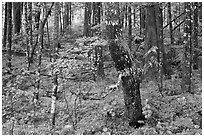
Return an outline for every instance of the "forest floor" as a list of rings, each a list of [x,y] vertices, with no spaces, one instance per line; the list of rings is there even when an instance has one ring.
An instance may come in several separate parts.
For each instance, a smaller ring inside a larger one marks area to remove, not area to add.
[[[152,80],[144,80],[141,84],[141,93],[142,105],[144,105],[145,100],[148,99],[149,104],[153,113],[151,117],[145,121],[145,125],[136,129],[129,126],[125,114],[125,109],[123,97],[123,93],[121,87],[118,89],[109,93],[104,99],[98,100],[85,99],[75,97],[71,92],[77,91],[77,93],[89,93],[92,95],[100,95],[105,92],[107,87],[117,82],[117,73],[114,67],[105,70],[106,77],[104,80],[97,82],[87,80],[85,81],[77,81],[71,80],[64,82],[62,86],[58,86],[61,91],[60,96],[56,103],[56,126],[51,131],[50,120],[50,114],[51,98],[46,96],[47,91],[52,91],[52,79],[47,77],[42,77],[41,89],[39,103],[34,113],[31,97],[35,89],[32,85],[26,89],[26,85],[28,85],[34,81],[35,77],[28,77],[20,78],[20,80],[15,83],[20,83],[16,92],[18,91],[20,95],[15,98],[16,101],[13,106],[15,108],[21,106],[20,111],[15,111],[15,114],[2,120],[2,134],[29,135],[48,135],[52,134],[56,135],[63,134],[93,134],[97,135],[101,134],[106,135],[112,134],[117,135],[152,135],[156,134],[165,135],[181,134],[185,135],[202,134],[202,115],[198,112],[202,110],[202,89],[201,76],[195,71],[193,71],[193,93],[183,93],[180,88],[180,78],[168,79],[164,81],[163,98],[160,94],[156,82]],[[15,69],[26,68],[26,60],[25,56],[13,56],[12,63]],[[61,45],[64,47],[59,54],[63,54],[74,47],[73,42],[66,42]],[[2,110],[2,117],[10,111],[5,108],[9,104],[5,98],[6,97],[2,97]],[[6,65],[6,57],[3,53],[2,58],[2,71],[3,73]],[[4,82],[4,78],[8,76],[3,74],[3,85],[2,89],[4,90],[10,86]],[[43,66],[47,65],[49,61],[48,57],[43,57]],[[72,133],[71,129],[66,129],[67,125],[75,126]],[[34,68],[37,63],[33,63],[33,70]],[[77,105],[75,104],[74,100],[78,100]]]

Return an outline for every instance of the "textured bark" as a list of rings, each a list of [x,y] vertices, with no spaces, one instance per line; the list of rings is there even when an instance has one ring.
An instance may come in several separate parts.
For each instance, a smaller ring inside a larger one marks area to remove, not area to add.
[[[54,15],[54,36],[53,34],[54,40],[54,47],[53,47],[54,49],[53,50],[54,54],[58,52],[59,35],[59,14],[60,10],[59,12],[60,7],[59,6],[59,2],[56,2],[55,4],[54,13],[55,17]],[[54,72],[53,77],[53,87],[52,96],[51,111],[51,126],[53,127],[55,124],[56,103],[57,94],[58,86],[58,74],[57,76],[56,72]],[[56,60],[56,56],[54,56],[53,62],[57,61]]]
[[[189,55],[189,53],[192,54],[190,53],[191,51],[191,30],[192,26],[190,25],[192,25],[191,20],[192,22],[191,15],[191,3],[187,2],[185,2],[184,5],[186,13],[186,16],[184,24],[184,31],[185,35],[184,40],[183,59],[182,64],[182,73],[181,88],[183,92],[190,92],[191,90],[191,78],[190,80],[191,76],[191,55]]]
[[[64,28],[63,28],[66,33],[67,28],[68,30],[69,34],[71,30],[70,27],[68,29],[68,26],[72,25],[71,24],[72,17],[71,10],[71,2],[65,2],[65,11],[63,19],[64,17],[63,21],[64,19]]]
[[[21,25],[21,2],[13,2],[13,14],[14,28],[14,33],[17,34],[15,33],[20,33]]]
[[[88,4],[89,3],[85,2],[84,16],[84,27],[83,34],[84,36],[88,36]]]
[[[155,75],[155,76],[157,79],[159,90],[161,94],[162,92],[162,75],[165,73],[167,73],[166,57],[163,44],[163,32],[162,28],[163,24],[162,17],[162,9],[161,9],[159,4],[157,3],[153,3],[149,5],[148,5],[147,9],[146,26],[146,37],[145,41],[146,41],[145,53],[147,53],[148,50],[154,46],[157,46],[158,50],[157,51],[157,55],[158,67],[157,65],[158,71],[155,72],[158,72],[159,76]],[[148,62],[148,58],[147,57],[145,62]]]
[[[130,49],[131,51],[132,49],[132,20],[131,16],[132,14],[131,7],[129,4],[128,9],[128,45]]]
[[[5,18],[4,23],[4,29],[3,42],[3,47],[6,48],[7,38],[7,17],[8,19],[7,14],[7,9],[8,5],[7,7],[8,3],[9,2],[5,2],[5,16],[4,20]]]
[[[95,60],[95,66],[97,70],[96,69],[97,79],[100,80],[104,79],[105,75],[104,68],[103,69],[104,65],[103,61],[104,63],[103,58],[103,49],[101,45],[97,45],[96,47],[95,45],[95,58],[96,62]]]
[[[168,2],[168,20],[170,35],[170,40],[172,45],[174,42],[173,35],[173,31],[172,28],[173,30],[172,25],[172,23],[171,19],[172,21],[171,7],[171,2]]]
[[[117,25],[113,26],[109,25],[111,26],[107,26],[108,30],[108,35],[110,39],[109,42],[109,48],[111,56],[115,64],[115,67],[117,71],[121,74],[122,74],[121,81],[123,89],[124,97],[125,104],[127,112],[127,116],[129,120],[129,124],[130,126],[139,127],[140,125],[138,122],[138,120],[140,120],[144,118],[142,114],[142,109],[140,93],[140,82],[142,82],[133,75],[133,71],[132,64],[133,64],[128,51],[127,52],[121,43],[120,40],[116,40],[116,36],[118,32],[119,29]]]
[[[91,36],[91,28],[90,30],[91,26],[91,12],[92,14],[91,9],[91,3],[89,2],[85,2],[85,6],[84,21],[84,33],[83,31],[84,35],[84,36],[89,37],[87,36]]]
[[[51,10],[54,4],[54,2],[53,2],[50,7],[48,11],[43,19],[40,23],[39,26],[39,31],[38,29],[39,33],[39,43],[40,41],[39,45],[37,57],[38,59],[38,61],[37,68],[38,66],[36,74],[37,75],[36,84],[35,99],[35,101],[36,103],[39,97],[40,83],[41,79],[40,75],[41,69],[41,64],[42,52],[43,42],[44,26],[46,22],[49,15],[51,15]]]
[[[194,5],[195,9],[193,13],[193,46],[195,50],[194,51],[193,63],[194,63],[193,67],[194,69],[198,69],[198,59],[199,55],[198,46],[198,3],[196,2],[194,2]]]
[[[12,58],[11,55],[12,41],[12,3],[10,2],[8,2],[7,9],[7,14],[8,20],[7,18],[8,24],[8,28],[7,29],[8,35],[8,39],[7,37],[8,41],[8,45],[7,49],[8,53],[8,61],[7,65],[9,69],[10,72],[11,70],[11,62]]]

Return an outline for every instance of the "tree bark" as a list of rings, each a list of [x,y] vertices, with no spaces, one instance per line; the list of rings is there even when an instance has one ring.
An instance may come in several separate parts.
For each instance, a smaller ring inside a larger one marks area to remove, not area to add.
[[[20,33],[21,25],[21,2],[13,2],[13,14],[14,28],[14,33],[16,34]]]
[[[194,66],[193,64],[193,69],[198,69],[198,59],[199,55],[198,44],[198,4],[197,2],[193,2],[195,3],[193,4],[195,8],[193,14],[193,41],[194,53],[193,60]]]
[[[173,29],[172,31],[173,27],[172,29],[172,23],[171,18],[172,20],[171,7],[171,2],[168,2],[168,20],[170,35],[170,41],[172,45],[174,43],[173,34]]]
[[[11,65],[12,67],[11,62],[12,58],[11,54],[12,42],[12,2],[8,2],[7,9],[7,14],[8,20],[7,18],[8,24],[8,28],[7,29],[8,35],[8,39],[7,37],[8,41],[8,45],[7,49],[8,53],[8,61],[7,65],[9,69],[10,72],[11,70]]]
[[[142,113],[141,96],[140,95],[140,85],[141,81],[134,76],[133,73],[133,69],[134,69],[132,65],[133,63],[130,57],[129,52],[125,50],[126,49],[122,47],[120,40],[116,40],[117,30],[119,29],[117,25],[111,26],[113,25],[109,25],[108,27],[107,25],[109,40],[109,48],[111,56],[115,64],[116,69],[119,73],[121,77],[121,82],[124,95],[124,99],[127,112],[127,116],[129,120],[129,125],[135,127],[139,127],[140,125],[138,122],[138,120],[140,120],[144,118],[143,114]]]
[[[7,18],[8,13],[7,15],[8,11],[7,13],[8,2],[5,2],[5,16],[4,20],[5,18],[4,23],[4,29],[3,42],[3,47],[6,48],[7,38],[7,20],[8,16]]]
[[[190,74],[191,69],[191,65],[190,60],[192,59],[188,58],[192,55],[189,55],[191,48],[190,50],[191,42],[191,24],[192,26],[191,21],[192,21],[191,18],[191,3],[189,2],[185,2],[184,5],[186,13],[186,16],[184,24],[184,31],[185,35],[184,40],[183,59],[182,68],[182,73],[181,88],[183,92],[190,92],[191,86],[191,72]]]
[[[147,8],[146,26],[146,43],[145,52],[146,54],[151,47],[156,46],[158,50],[157,51],[157,55],[156,55],[158,63],[158,68],[157,66],[158,71],[155,71],[159,74],[154,76],[157,78],[158,86],[159,90],[162,96],[162,75],[165,73],[167,73],[166,68],[167,70],[166,59],[166,55],[164,50],[163,41],[163,27],[162,14],[162,10],[159,5],[158,3],[151,3]],[[147,57],[145,63],[148,62],[148,58]]]
[[[130,49],[131,51],[132,49],[132,18],[131,17],[132,13],[131,9],[131,5],[129,5],[128,8],[128,37],[129,41],[128,39],[128,45]]]
[[[57,72],[53,72],[53,86],[52,97],[51,112],[51,124],[53,128],[55,124],[56,103],[57,94],[58,86],[58,77]],[[59,35],[59,14],[60,10],[59,12],[60,7],[59,6],[59,2],[57,2],[55,3],[54,16],[55,14],[54,19],[54,36],[53,34],[54,40],[54,45],[53,49],[54,47],[53,51],[54,53],[52,54],[56,54],[58,51]],[[56,56],[54,56],[53,62],[57,61],[56,60]]]

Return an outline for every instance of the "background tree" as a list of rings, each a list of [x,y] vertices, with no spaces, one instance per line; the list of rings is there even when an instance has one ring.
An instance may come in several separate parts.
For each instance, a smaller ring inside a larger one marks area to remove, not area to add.
[[[168,22],[169,26],[170,36],[171,43],[172,45],[174,41],[173,38],[172,24],[172,20],[171,22],[172,18],[171,11],[171,4],[172,3],[168,2]]]
[[[14,33],[16,34],[20,33],[21,25],[21,18],[22,12],[21,14],[22,3],[20,2],[13,2],[13,13],[14,27]]]
[[[8,45],[7,49],[8,53],[8,61],[7,65],[9,69],[10,72],[12,68],[11,69],[12,65],[11,63],[12,59],[12,55],[11,57],[12,53],[11,54],[12,45],[12,27],[13,29],[12,24],[12,3],[10,2],[8,2],[7,9],[7,14],[8,20],[7,18],[8,24],[7,29],[8,35],[8,39],[7,37],[8,41]]]
[[[7,10],[8,3],[6,1],[5,6],[5,10],[4,15],[5,13],[4,22],[4,29],[3,42],[3,47],[6,48],[7,38],[7,17],[8,19],[7,14],[8,13]]]
[[[54,17],[54,30],[53,37],[54,41],[53,50],[54,53],[52,54],[54,55],[53,62],[55,62],[57,57],[58,50],[59,38],[59,13],[60,7],[59,2],[55,2],[54,7],[54,12],[55,16]],[[58,88],[58,75],[56,71],[54,71],[53,74],[53,88],[52,95],[51,112],[51,122],[52,128],[55,124],[56,108],[56,100]]]

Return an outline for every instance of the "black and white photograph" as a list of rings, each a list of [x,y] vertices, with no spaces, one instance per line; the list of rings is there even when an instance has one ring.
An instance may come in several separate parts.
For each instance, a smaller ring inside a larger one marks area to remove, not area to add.
[[[61,1],[3,1],[1,3],[1,26],[2,30],[1,62],[2,67],[1,84],[2,88],[1,97],[1,110],[2,120],[1,135],[202,135],[202,2],[191,1],[163,2],[152,1],[148,2],[138,1]]]

